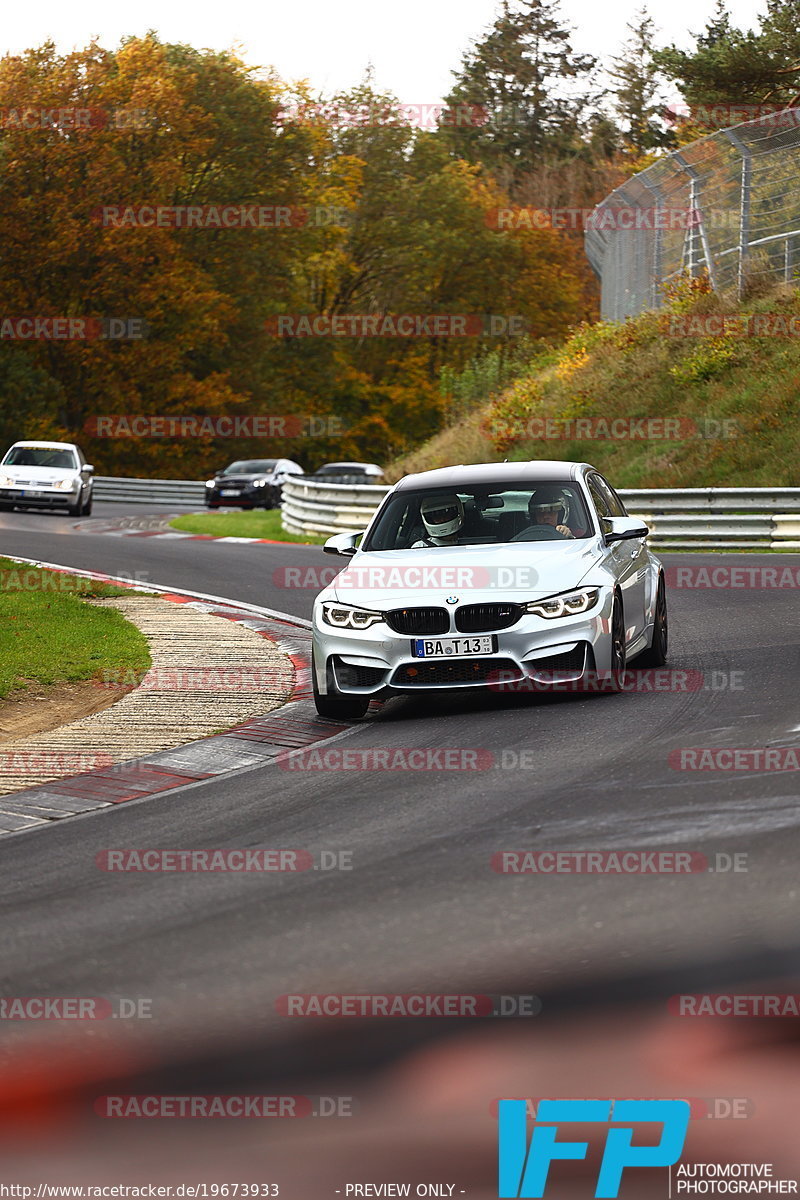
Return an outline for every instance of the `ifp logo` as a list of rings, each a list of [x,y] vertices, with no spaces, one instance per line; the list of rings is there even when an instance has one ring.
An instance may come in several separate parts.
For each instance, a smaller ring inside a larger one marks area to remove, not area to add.
[[[527,1106],[524,1100],[500,1100],[499,1105],[499,1179],[498,1194],[501,1200],[544,1197],[550,1165],[554,1160],[580,1160],[586,1157],[589,1143],[576,1141],[555,1141],[560,1123],[596,1123],[613,1126],[607,1131],[604,1151],[595,1193],[595,1198],[616,1198],[618,1194],[625,1167],[667,1167],[677,1162],[683,1149],[690,1115],[690,1103],[682,1100],[541,1100],[529,1148],[527,1140]],[[657,1145],[634,1146],[632,1122],[658,1123],[662,1126],[661,1137]]]

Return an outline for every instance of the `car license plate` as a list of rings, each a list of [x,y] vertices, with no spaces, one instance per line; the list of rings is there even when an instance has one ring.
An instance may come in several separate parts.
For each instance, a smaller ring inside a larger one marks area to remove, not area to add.
[[[412,643],[412,653],[415,657],[436,658],[466,655],[489,655],[496,651],[495,639],[492,635],[467,637],[415,639]]]
[[[23,489],[21,493],[23,496],[30,497],[40,497],[46,494],[46,493],[40,490],[30,489]]]
[[[220,494],[223,496],[238,496],[240,493],[238,489],[223,489]]]

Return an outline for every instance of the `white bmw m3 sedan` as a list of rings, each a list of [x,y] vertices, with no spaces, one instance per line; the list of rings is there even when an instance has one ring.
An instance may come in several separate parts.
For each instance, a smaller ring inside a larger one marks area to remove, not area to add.
[[[602,690],[619,690],[627,662],[636,657],[641,665],[661,666],[667,655],[667,610],[663,566],[647,547],[648,526],[628,515],[618,495],[596,469],[585,463],[535,461],[450,467],[404,477],[386,495],[364,534],[337,534],[326,542],[324,551],[348,558],[347,566],[316,599],[313,617],[313,685],[317,711],[328,718],[352,719],[365,715],[370,700],[395,694],[468,689],[521,690],[532,681],[539,688],[602,684]]]

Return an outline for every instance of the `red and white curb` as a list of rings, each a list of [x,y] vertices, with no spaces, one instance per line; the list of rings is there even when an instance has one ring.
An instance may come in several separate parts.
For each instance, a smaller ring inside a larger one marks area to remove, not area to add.
[[[353,726],[320,718],[313,707],[310,670],[311,622],[284,613],[211,595],[147,583],[146,588],[117,577],[14,556],[7,556],[27,565],[156,593],[163,599],[181,604],[192,604],[209,613],[240,623],[271,640],[292,660],[295,676],[293,692],[287,704],[261,717],[255,717],[223,733],[127,762],[56,780],[0,798],[0,838],[49,825],[58,820],[248,770],[349,731]]]
[[[73,527],[77,532],[104,536],[178,540],[202,541],[235,544],[251,544],[286,545],[286,542],[274,539],[201,534],[169,529],[144,529],[126,528],[112,519],[92,519],[76,523]],[[165,514],[164,519],[170,519],[174,516],[187,514]]]

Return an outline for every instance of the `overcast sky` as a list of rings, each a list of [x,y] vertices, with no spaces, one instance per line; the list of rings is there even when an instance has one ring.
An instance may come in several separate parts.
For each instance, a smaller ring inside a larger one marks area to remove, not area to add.
[[[61,50],[84,45],[94,35],[111,48],[126,34],[143,34],[152,27],[164,40],[220,49],[236,46],[242,57],[252,65],[272,65],[288,80],[308,79],[314,91],[330,92],[356,84],[368,63],[374,66],[376,86],[393,92],[407,104],[435,103],[446,93],[464,50],[491,22],[497,7],[495,0],[286,0],[238,0],[231,4],[189,5],[172,0],[139,0],[134,4],[109,4],[107,0],[85,0],[79,5],[65,5],[62,0],[39,0],[32,6],[12,4],[5,6],[0,43],[3,52],[17,53],[52,36]],[[607,58],[616,53],[625,37],[625,26],[640,6],[640,0],[562,0],[562,14],[575,29],[574,48]],[[702,28],[713,9],[713,0],[657,0],[648,7],[665,41],[690,44],[688,33]],[[730,8],[738,24],[751,25],[766,5],[750,0],[731,0]]]

